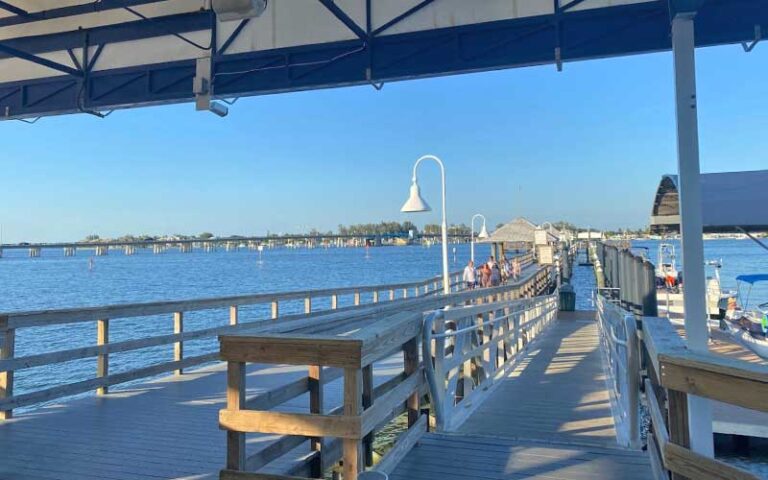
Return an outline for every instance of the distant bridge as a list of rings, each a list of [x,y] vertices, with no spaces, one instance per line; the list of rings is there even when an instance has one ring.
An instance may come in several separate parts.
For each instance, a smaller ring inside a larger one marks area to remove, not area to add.
[[[138,248],[151,248],[154,253],[162,253],[171,248],[176,248],[183,253],[190,253],[196,248],[206,251],[214,251],[221,248],[232,252],[244,248],[254,249],[261,245],[270,246],[283,246],[297,243],[310,247],[321,245],[336,246],[363,246],[367,245],[380,246],[388,240],[413,238],[415,241],[437,243],[441,240],[441,234],[416,234],[410,237],[406,234],[389,233],[385,234],[349,234],[262,236],[236,236],[205,239],[199,238],[177,239],[127,240],[34,243],[0,244],[0,256],[4,250],[17,250],[28,249],[30,257],[39,257],[43,249],[63,249],[65,256],[75,256],[78,249],[92,249],[99,256],[107,255],[110,249],[123,249],[124,254],[129,255],[135,254]],[[465,242],[469,240],[470,234],[449,234],[449,243]]]

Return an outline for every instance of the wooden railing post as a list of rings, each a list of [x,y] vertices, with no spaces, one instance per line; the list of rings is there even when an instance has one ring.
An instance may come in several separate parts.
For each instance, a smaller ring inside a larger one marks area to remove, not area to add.
[[[318,365],[314,366],[309,366],[308,378],[308,382],[310,409],[310,413],[319,414],[323,414],[324,404],[322,366]],[[311,476],[314,478],[322,478],[323,474],[322,461],[323,437],[312,437],[310,442],[311,450],[319,453],[313,460],[311,466]]]
[[[389,292],[389,297],[390,301],[396,300],[395,299],[395,291],[394,289],[390,289]]]
[[[669,437],[670,441],[683,447],[690,448],[687,395],[685,393],[668,389],[666,390],[667,398],[667,423],[669,427]],[[671,480],[689,480],[685,476],[672,472]]]
[[[404,365],[404,372],[407,377],[416,372],[419,367],[419,345],[418,336],[405,343],[403,347]],[[407,401],[408,421],[409,428],[414,425],[418,419],[420,414],[420,406],[419,395],[418,391],[413,393],[409,396]]]
[[[407,288],[403,288],[403,297],[401,298],[405,298],[404,299],[408,297],[408,290]]]
[[[379,292],[380,291],[376,290],[374,291],[373,292],[373,303],[378,303],[379,301]]]
[[[307,296],[305,299],[304,304],[304,310],[305,314],[307,314],[311,313],[312,309],[312,303],[311,296]]]
[[[360,416],[362,413],[362,370],[354,367],[348,367],[344,369],[344,385],[343,406],[344,416]],[[360,439],[343,439],[343,476],[344,480],[357,480],[362,466],[361,457],[362,451]]]
[[[226,394],[227,402],[227,409],[233,411],[241,410],[245,405],[246,378],[245,373],[245,362],[239,362],[229,361],[227,365],[227,390]],[[227,469],[244,471],[246,454],[245,449],[245,434],[237,431],[227,430],[227,446],[226,463]]]
[[[338,296],[337,294],[333,294],[332,296],[331,294],[331,304],[330,308],[335,310],[336,309],[338,308]]]
[[[174,312],[174,334],[179,335],[183,333],[183,312]],[[183,358],[183,340],[179,339],[174,343],[174,361],[180,362]],[[184,372],[182,368],[179,368],[173,371],[175,375],[180,375]]]
[[[100,348],[109,344],[109,319],[101,319],[97,321],[97,344]],[[108,376],[109,366],[109,354],[105,352],[97,354],[97,377],[102,378]],[[105,385],[97,388],[97,395],[104,395],[108,393],[108,386]]]
[[[271,303],[271,317],[273,320],[278,318],[279,314],[279,304],[277,300],[273,300]]]
[[[0,317],[0,360],[10,359],[14,357],[15,345],[15,330],[12,328],[8,328],[8,317]],[[4,371],[0,373],[0,399],[9,398],[13,396],[13,381],[14,371]],[[13,409],[0,410],[0,420],[6,420],[12,418]]]
[[[359,291],[355,291],[354,294],[354,305],[356,306],[360,305],[360,293]]]
[[[232,305],[234,306],[230,306],[229,313],[229,324],[234,326],[238,324],[238,306],[236,305]]]

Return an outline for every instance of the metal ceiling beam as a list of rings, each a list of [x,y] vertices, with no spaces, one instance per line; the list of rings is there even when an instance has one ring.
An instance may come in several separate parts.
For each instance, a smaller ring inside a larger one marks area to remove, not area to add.
[[[338,6],[334,2],[333,0],[317,0],[322,4],[340,21],[346,26],[362,40],[367,42],[368,38],[367,33]]]
[[[160,3],[167,0],[102,0],[100,1],[91,1],[91,3],[55,8],[49,10],[34,12],[27,12],[11,5],[4,1],[0,1],[0,9],[5,9],[11,11],[8,7],[14,8],[25,13],[14,12],[18,15],[13,17],[0,18],[0,27],[24,24],[36,21],[47,20],[67,17],[122,8],[147,4]]]
[[[21,8],[4,1],[0,1],[0,9],[5,10],[18,16],[24,17],[29,15],[29,13]]]
[[[372,36],[376,36],[390,28],[405,19],[411,16],[435,1],[436,0],[425,0],[410,9],[399,15],[383,25],[376,29],[372,32]]]
[[[57,71],[78,77],[83,77],[83,72],[79,70],[63,64],[58,63],[12,47],[0,42],[0,51],[8,55],[47,67]]]
[[[15,49],[38,55],[44,53],[65,50],[69,48],[81,48],[83,43],[83,36],[86,32],[92,45],[122,42],[190,32],[195,31],[210,30],[213,14],[210,10],[201,11],[160,17],[153,17],[149,20],[139,20],[112,25],[107,25],[88,29],[2,40],[4,44]],[[0,59],[5,56],[0,51]]]

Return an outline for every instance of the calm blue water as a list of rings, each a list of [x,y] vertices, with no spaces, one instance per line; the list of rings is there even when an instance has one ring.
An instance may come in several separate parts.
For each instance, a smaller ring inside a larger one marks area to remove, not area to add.
[[[416,281],[441,274],[440,247],[401,247],[358,248],[270,249],[264,251],[259,262],[259,252],[249,251],[205,253],[201,251],[184,254],[172,251],[157,256],[145,249],[130,257],[116,250],[103,257],[91,257],[90,252],[79,252],[77,257],[64,257],[61,250],[43,251],[41,258],[28,258],[26,250],[5,251],[5,257],[0,260],[0,312],[25,311],[163,300],[176,300],[244,294]],[[96,334],[95,322],[17,330],[17,356],[67,349],[95,344]],[[16,392],[20,393],[90,378],[95,375],[95,358],[88,358],[54,366],[21,370],[16,373]],[[119,341],[172,332],[172,315],[164,315],[110,321],[110,341]],[[162,346],[110,355],[110,373],[117,373],[152,364],[172,360],[172,346]],[[228,311],[223,309],[185,313],[185,331],[228,324]],[[469,244],[458,244],[449,246],[450,270],[460,269],[469,259]],[[190,356],[215,351],[216,339],[185,342],[185,355]],[[240,311],[241,322],[269,318],[269,305],[244,307]],[[281,315],[303,311],[303,300],[280,303]],[[491,252],[488,245],[476,245],[476,257],[485,259]],[[329,308],[330,299],[313,299],[313,309]],[[340,305],[352,304],[352,295],[339,298]],[[93,258],[94,268],[89,272],[89,258]]]

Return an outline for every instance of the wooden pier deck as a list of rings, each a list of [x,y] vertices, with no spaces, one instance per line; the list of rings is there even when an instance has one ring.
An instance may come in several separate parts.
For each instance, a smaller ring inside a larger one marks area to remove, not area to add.
[[[392,479],[427,480],[448,479],[566,479],[570,480],[622,478],[626,480],[652,478],[648,457],[642,452],[619,448],[602,364],[595,312],[559,312],[557,321],[530,347],[526,355],[455,433],[445,434],[430,434],[424,437],[392,474]]]
[[[170,376],[98,397],[93,396],[64,402],[17,415],[0,425],[0,480],[207,480],[218,479],[226,457],[226,434],[218,428],[219,410],[226,405],[226,364],[219,363],[179,376]],[[302,368],[253,365],[248,374],[251,384],[259,387],[249,389],[249,396],[303,377],[307,372]],[[328,409],[341,403],[341,380],[336,380],[326,385],[325,393]],[[281,405],[280,410],[306,412],[308,401],[306,394]],[[249,439],[250,448],[256,451],[269,446],[274,436],[263,435]],[[374,370],[374,383],[379,384],[391,377],[386,360]],[[278,472],[291,468],[290,458],[270,466],[272,471]],[[306,454],[307,448],[302,445],[297,449]]]

